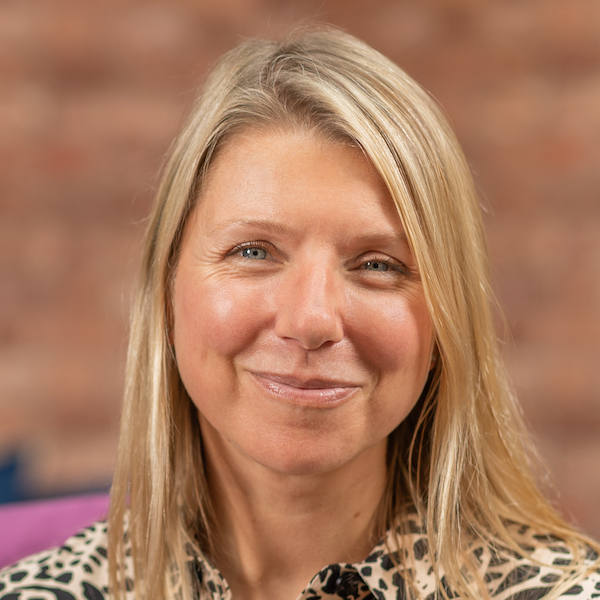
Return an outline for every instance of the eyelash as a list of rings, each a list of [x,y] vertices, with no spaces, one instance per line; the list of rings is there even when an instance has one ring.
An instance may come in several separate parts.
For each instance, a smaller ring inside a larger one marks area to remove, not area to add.
[[[364,261],[360,262],[359,268],[363,267],[365,271],[368,264],[380,263],[385,265],[389,268],[385,271],[380,271],[380,272],[387,273],[391,271],[396,272],[402,274],[408,274],[408,271],[404,265],[396,261],[389,258],[380,256],[376,256]],[[378,272],[374,268],[373,272]]]
[[[240,255],[246,249],[252,248],[256,248],[264,250],[269,255],[268,243],[261,241],[249,241],[238,245],[231,249],[226,255],[227,257],[231,256]]]
[[[374,256],[369,258],[369,260],[360,260],[357,265],[356,269],[367,271],[366,265],[374,263],[378,263],[385,264],[389,269],[385,271],[379,271],[373,270],[373,272],[377,272],[386,273],[393,272],[405,275],[409,275],[409,270],[402,264],[388,257],[380,256]],[[246,257],[242,257],[241,253],[245,250],[251,248],[256,248],[264,250],[267,254],[270,254],[269,249],[270,244],[267,242],[256,240],[242,243],[231,249],[226,255],[227,257],[232,256],[238,256],[241,258],[248,258]]]

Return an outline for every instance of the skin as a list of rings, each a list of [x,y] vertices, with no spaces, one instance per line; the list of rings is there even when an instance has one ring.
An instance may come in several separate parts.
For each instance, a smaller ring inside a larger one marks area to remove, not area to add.
[[[385,487],[387,435],[404,419],[420,395],[431,366],[433,331],[416,265],[392,200],[379,175],[360,151],[349,145],[327,142],[306,131],[250,131],[232,138],[215,158],[197,206],[186,225],[173,290],[173,338],[179,371],[190,397],[197,406],[205,450],[210,493],[213,497],[220,541],[215,562],[228,581],[235,599],[295,599],[319,569],[328,563],[361,561],[373,547],[373,518]]]

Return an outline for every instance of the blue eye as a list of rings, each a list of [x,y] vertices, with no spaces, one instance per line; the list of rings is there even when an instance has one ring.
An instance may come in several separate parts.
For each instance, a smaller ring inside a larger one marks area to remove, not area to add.
[[[248,247],[241,250],[241,254],[244,258],[255,259],[261,260],[267,258],[267,252],[263,248],[255,247]]]
[[[364,269],[375,271],[384,272],[389,270],[389,265],[382,261],[369,261],[364,264]]]

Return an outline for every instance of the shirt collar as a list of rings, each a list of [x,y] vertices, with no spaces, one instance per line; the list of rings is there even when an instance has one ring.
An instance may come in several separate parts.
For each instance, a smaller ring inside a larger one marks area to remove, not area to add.
[[[362,562],[351,564],[335,564],[327,565],[317,573],[296,600],[399,600],[405,598],[404,580],[396,566],[404,561],[398,548],[396,535],[390,530],[381,542],[375,546],[369,555]],[[415,585],[427,596],[430,588],[435,591],[435,578],[429,556],[426,534],[415,516],[410,517],[406,522],[408,526],[403,542],[412,544],[416,560],[412,574]],[[232,600],[230,589],[226,581],[218,570],[203,555],[196,559],[202,588],[211,600]]]

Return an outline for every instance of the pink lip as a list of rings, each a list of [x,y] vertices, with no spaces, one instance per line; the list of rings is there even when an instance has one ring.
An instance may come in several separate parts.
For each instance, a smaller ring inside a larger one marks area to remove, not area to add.
[[[360,386],[349,382],[316,378],[306,379],[301,379],[293,376],[259,372],[250,372],[254,380],[259,386],[278,398],[293,404],[319,408],[330,408],[341,404],[360,388]]]

